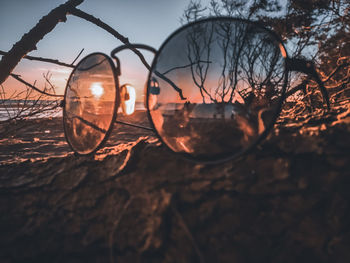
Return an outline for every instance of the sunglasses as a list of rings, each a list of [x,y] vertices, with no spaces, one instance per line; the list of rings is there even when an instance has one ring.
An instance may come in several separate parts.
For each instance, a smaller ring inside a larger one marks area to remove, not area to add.
[[[118,47],[111,52],[111,56],[101,53],[93,53],[82,59],[73,70],[68,80],[64,96],[63,118],[65,137],[72,150],[79,155],[93,154],[105,143],[111,133],[114,124],[129,125],[154,131],[163,144],[176,154],[195,161],[213,163],[235,158],[249,151],[266,137],[273,127],[281,111],[282,104],[285,100],[289,74],[293,71],[302,72],[313,78],[318,85],[327,108],[330,107],[328,94],[312,62],[288,57],[287,51],[279,36],[259,23],[248,20],[224,17],[216,17],[201,20],[185,25],[171,34],[158,50],[146,45],[138,44]],[[120,85],[121,65],[116,53],[131,47],[150,51],[155,54],[146,83],[144,101],[151,128],[118,121],[118,109],[127,115],[134,111],[136,96],[135,90],[128,84]]]

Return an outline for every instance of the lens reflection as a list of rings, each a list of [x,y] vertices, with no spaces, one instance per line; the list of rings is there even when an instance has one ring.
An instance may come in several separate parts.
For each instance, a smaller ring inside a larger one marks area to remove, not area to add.
[[[66,137],[73,150],[80,154],[88,154],[94,151],[103,141],[109,130],[114,117],[116,93],[116,87],[112,63],[104,54],[97,53],[85,57],[77,66],[72,73],[66,88],[65,98],[64,119],[64,124]]]
[[[209,160],[224,159],[230,157],[247,149],[258,140],[273,123],[278,112],[281,101],[281,96],[286,85],[284,47],[268,30],[246,21],[226,19],[212,19],[195,23],[178,31],[169,38],[159,51],[152,66],[152,70],[149,76],[147,95],[148,106],[153,124],[164,142],[174,151],[188,154],[197,159]]]
[[[125,115],[130,115],[134,113],[135,112],[136,94],[135,88],[133,86],[126,84],[120,87],[120,104],[122,111]]]

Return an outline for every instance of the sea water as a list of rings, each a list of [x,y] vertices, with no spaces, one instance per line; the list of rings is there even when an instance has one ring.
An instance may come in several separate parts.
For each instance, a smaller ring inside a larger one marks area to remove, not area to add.
[[[48,110],[42,113],[38,113],[32,116],[27,116],[32,114],[30,113],[36,110],[35,108],[33,109],[28,109],[21,112],[19,118],[32,119],[41,118],[58,117],[62,117],[62,108],[57,108],[53,110]],[[17,107],[13,107],[17,103],[13,100],[11,104],[8,102],[0,104],[0,121],[5,121],[14,117],[17,115],[21,107],[21,106]],[[141,111],[146,110],[143,102],[136,102],[135,109],[135,111]],[[117,112],[121,112],[120,108]],[[13,106],[11,108],[10,105],[12,105]]]

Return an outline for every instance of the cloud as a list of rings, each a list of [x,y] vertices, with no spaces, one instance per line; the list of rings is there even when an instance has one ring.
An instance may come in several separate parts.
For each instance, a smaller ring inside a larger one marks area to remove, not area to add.
[[[65,74],[70,74],[72,70],[73,69],[63,68],[38,68],[39,71],[49,72],[48,71],[52,73]]]

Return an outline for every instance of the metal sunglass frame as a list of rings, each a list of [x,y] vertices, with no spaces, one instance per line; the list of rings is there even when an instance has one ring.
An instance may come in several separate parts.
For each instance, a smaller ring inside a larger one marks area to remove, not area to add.
[[[290,58],[287,53],[282,40],[275,32],[267,28],[259,22],[244,19],[228,17],[209,17],[211,18],[202,19],[185,25],[181,27],[174,32],[166,39],[158,50],[143,44],[137,44],[123,45],[116,48],[111,51],[110,57],[103,53],[98,52],[90,54],[82,59],[76,66],[69,77],[65,91],[63,103],[65,106],[65,101],[69,83],[75,71],[83,60],[90,56],[97,55],[102,55],[108,60],[114,75],[116,94],[112,120],[108,129],[102,141],[96,146],[94,150],[86,154],[77,153],[69,141],[67,134],[65,122],[66,110],[63,106],[63,121],[65,136],[70,148],[78,155],[92,155],[101,148],[108,139],[115,123],[121,124],[153,131],[163,144],[172,152],[177,155],[196,162],[205,163],[215,163],[222,162],[239,157],[251,150],[265,138],[273,127],[282,109],[282,105],[286,98],[286,90],[288,83],[288,76],[291,71],[295,71],[307,74],[313,78],[317,83],[328,109],[330,109],[329,95],[312,62],[301,59]],[[222,20],[238,22],[254,25],[264,30],[275,38],[286,54],[282,54],[285,60],[285,79],[280,97],[278,103],[276,112],[270,124],[258,137],[255,141],[251,143],[248,147],[233,155],[224,157],[219,155],[209,159],[197,158],[187,153],[173,151],[164,141],[156,129],[151,116],[149,105],[149,93],[151,76],[156,64],[157,59],[163,48],[172,38],[175,35],[182,31],[199,23],[207,22],[217,20]],[[148,119],[152,127],[147,127],[130,123],[123,122],[117,120],[117,113],[120,106],[120,90],[125,84],[120,87],[119,78],[121,74],[121,64],[119,58],[115,55],[120,51],[131,48],[146,50],[152,52],[155,56],[148,74],[147,87],[145,91],[146,104],[146,108]],[[115,59],[115,65],[112,59],[111,58]]]

